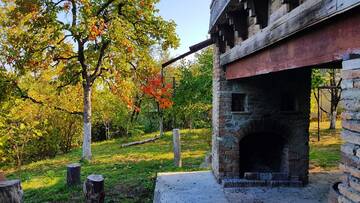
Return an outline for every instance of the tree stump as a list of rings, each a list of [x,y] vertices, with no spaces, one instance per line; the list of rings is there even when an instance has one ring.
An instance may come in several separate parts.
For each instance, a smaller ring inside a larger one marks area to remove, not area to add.
[[[103,203],[105,198],[104,185],[104,179],[102,175],[90,175],[84,183],[84,189],[85,199],[87,203]]]
[[[67,165],[67,185],[69,186],[73,186],[81,184],[80,173],[81,175],[81,165],[78,163],[75,163]]]
[[[5,181],[0,181],[0,202],[13,203],[22,203],[23,193],[21,186],[21,184],[20,180],[7,180]]]
[[[176,167],[182,167],[181,152],[181,145],[180,130],[178,129],[173,129],[173,144],[174,158],[174,162]]]

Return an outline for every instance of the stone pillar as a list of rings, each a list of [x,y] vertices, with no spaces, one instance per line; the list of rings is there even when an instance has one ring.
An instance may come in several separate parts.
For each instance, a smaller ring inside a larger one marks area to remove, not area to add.
[[[220,66],[220,52],[218,47],[214,46],[214,52],[213,75],[213,101],[212,124],[213,128],[212,139],[212,169],[215,176],[219,182],[226,172],[224,166],[226,165],[222,162],[226,161],[225,152],[223,148],[223,141],[226,134],[225,125],[227,121],[231,120],[231,91],[232,89],[231,82],[226,80],[224,68]]]
[[[343,65],[342,76],[343,80],[342,85],[343,90],[342,95],[342,103],[344,110],[342,117],[342,125],[343,129],[341,135],[345,142],[341,148],[341,155],[342,159],[340,164],[340,168],[343,172],[342,183],[338,187],[341,195],[338,199],[339,202],[360,202],[360,58],[343,61]]]

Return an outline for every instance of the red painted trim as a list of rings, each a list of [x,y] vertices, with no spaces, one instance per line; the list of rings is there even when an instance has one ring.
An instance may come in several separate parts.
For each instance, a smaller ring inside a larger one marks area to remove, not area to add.
[[[319,26],[311,28],[300,35],[291,38],[273,46],[239,60],[233,63],[226,65],[226,79],[234,79],[247,77],[274,72],[309,66],[315,66],[321,64],[333,62],[341,60],[344,55],[360,49],[360,12],[352,12],[330,20]]]

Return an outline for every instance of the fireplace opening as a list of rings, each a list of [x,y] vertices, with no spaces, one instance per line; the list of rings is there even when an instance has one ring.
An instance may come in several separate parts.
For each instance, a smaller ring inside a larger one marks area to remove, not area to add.
[[[284,156],[284,148],[285,144],[283,138],[279,135],[275,133],[265,133],[256,133],[250,134],[243,138],[240,142],[240,152],[239,156],[240,176],[242,178],[244,177],[244,173],[249,172],[271,173],[282,172],[285,170],[282,168]]]

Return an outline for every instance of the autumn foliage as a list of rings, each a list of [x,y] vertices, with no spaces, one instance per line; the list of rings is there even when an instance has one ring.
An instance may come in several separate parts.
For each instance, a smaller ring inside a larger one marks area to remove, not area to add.
[[[172,93],[171,95],[172,86],[170,83],[166,83],[161,76],[162,75],[158,75],[156,76],[148,79],[145,85],[142,86],[142,90],[145,94],[146,95],[151,97],[155,99],[156,103],[157,101],[161,109],[165,109],[169,108],[174,104],[171,100]]]

